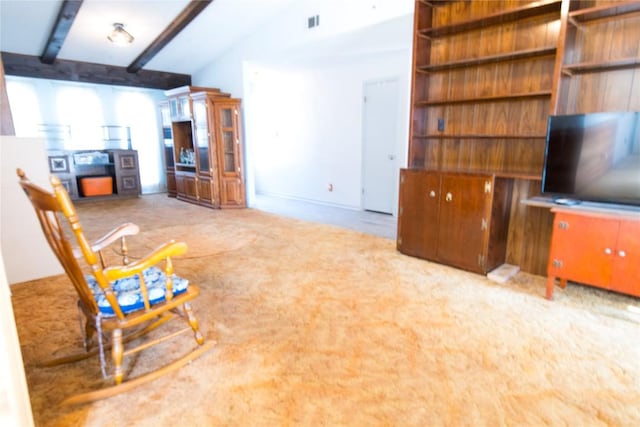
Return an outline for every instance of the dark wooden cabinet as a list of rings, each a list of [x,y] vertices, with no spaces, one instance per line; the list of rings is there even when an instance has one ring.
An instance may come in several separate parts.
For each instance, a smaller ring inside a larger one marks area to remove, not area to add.
[[[400,179],[400,200],[398,226],[398,248],[400,252],[454,266],[467,270],[484,274],[502,264],[505,260],[508,225],[511,202],[511,192],[512,180],[489,174],[446,173],[415,169],[402,169]]]
[[[522,271],[544,275],[548,259],[553,217],[548,211],[521,205],[521,201],[539,195],[545,152],[548,115],[612,111],[639,111],[640,105],[640,61],[637,48],[640,41],[640,2],[627,0],[551,0],[533,1],[487,0],[458,0],[444,1],[416,0],[415,4],[408,168],[447,172],[470,172],[493,174],[513,179],[512,214],[508,225],[506,262],[520,266]]]
[[[555,214],[551,247],[548,265],[548,277],[546,297],[552,299],[555,282],[558,278],[562,287],[569,280],[584,284],[640,297],[640,212],[624,214],[619,212],[603,210],[573,209],[552,209]]]
[[[111,150],[48,150],[49,171],[58,177],[69,193],[71,199],[78,201],[83,200],[93,200],[97,198],[136,197],[141,194],[141,185],[139,172],[138,155],[136,150],[122,149],[115,149]],[[112,181],[109,189],[99,195],[91,194],[83,190],[83,179],[99,178],[108,177]]]
[[[116,194],[120,196],[137,196],[141,193],[141,189],[137,151],[135,150],[109,150],[110,155],[113,157],[114,167],[114,175]]]
[[[168,110],[171,121],[171,143],[164,146],[171,146],[171,150],[166,150],[168,189],[170,177],[175,180],[175,196],[179,199],[214,208],[246,207],[246,202],[242,160],[242,144],[240,110],[241,100],[232,98],[218,89],[187,86],[165,92],[170,99],[160,107]]]

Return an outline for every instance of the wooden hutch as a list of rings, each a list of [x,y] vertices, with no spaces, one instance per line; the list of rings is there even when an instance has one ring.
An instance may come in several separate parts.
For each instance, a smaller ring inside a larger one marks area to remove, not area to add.
[[[237,208],[246,206],[245,187],[243,174],[241,124],[240,109],[241,100],[232,98],[218,89],[189,86],[184,86],[164,92],[168,99],[160,104],[163,126],[164,149],[168,195],[186,201],[213,208]]]
[[[505,262],[520,266],[522,271],[543,275],[547,273],[554,215],[549,208],[528,205],[523,201],[539,195],[545,152],[547,119],[549,115],[611,111],[640,111],[640,1],[572,0],[517,1],[513,0],[417,0],[415,4],[411,107],[408,166],[401,173],[397,247],[404,253],[483,273]]]

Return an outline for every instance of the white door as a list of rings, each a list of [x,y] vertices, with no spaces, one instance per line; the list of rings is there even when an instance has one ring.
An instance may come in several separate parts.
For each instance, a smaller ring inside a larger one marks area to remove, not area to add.
[[[397,130],[399,97],[397,80],[385,80],[381,81],[364,83],[363,131],[363,208],[367,210],[392,214],[394,206],[398,168],[396,162],[396,151],[398,134]]]

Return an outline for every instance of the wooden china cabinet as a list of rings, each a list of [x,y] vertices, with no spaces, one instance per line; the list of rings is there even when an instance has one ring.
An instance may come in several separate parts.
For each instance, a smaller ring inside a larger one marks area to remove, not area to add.
[[[171,133],[169,143],[167,139],[168,133],[165,129],[165,145],[166,149],[167,185],[171,197],[173,188],[178,199],[213,208],[246,207],[245,187],[243,175],[241,122],[240,109],[241,101],[221,92],[220,89],[185,86],[165,92],[168,97],[168,102],[161,106],[168,110],[171,121]]]

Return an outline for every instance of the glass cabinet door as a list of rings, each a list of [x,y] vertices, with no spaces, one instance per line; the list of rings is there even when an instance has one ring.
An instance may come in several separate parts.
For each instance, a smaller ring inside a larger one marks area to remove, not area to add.
[[[203,98],[197,100],[193,100],[193,114],[195,129],[195,148],[197,152],[197,160],[198,170],[200,173],[204,172],[208,173],[210,169],[209,150],[209,139],[207,117],[206,102]]]
[[[172,125],[170,109],[170,103],[161,103],[160,107],[162,118],[163,145],[164,149],[165,160],[166,166],[172,168],[174,167],[173,140],[172,130],[171,129]]]
[[[182,118],[189,118],[191,115],[189,100],[189,95],[184,95],[179,98],[179,113]]]
[[[175,98],[171,98],[170,100],[169,98],[170,117],[175,118],[179,117],[179,107],[178,100]]]
[[[220,133],[222,137],[222,149],[223,173],[230,173],[237,172],[236,140],[235,130],[233,117],[234,117],[234,107],[224,107],[220,109],[220,122],[221,126]]]

